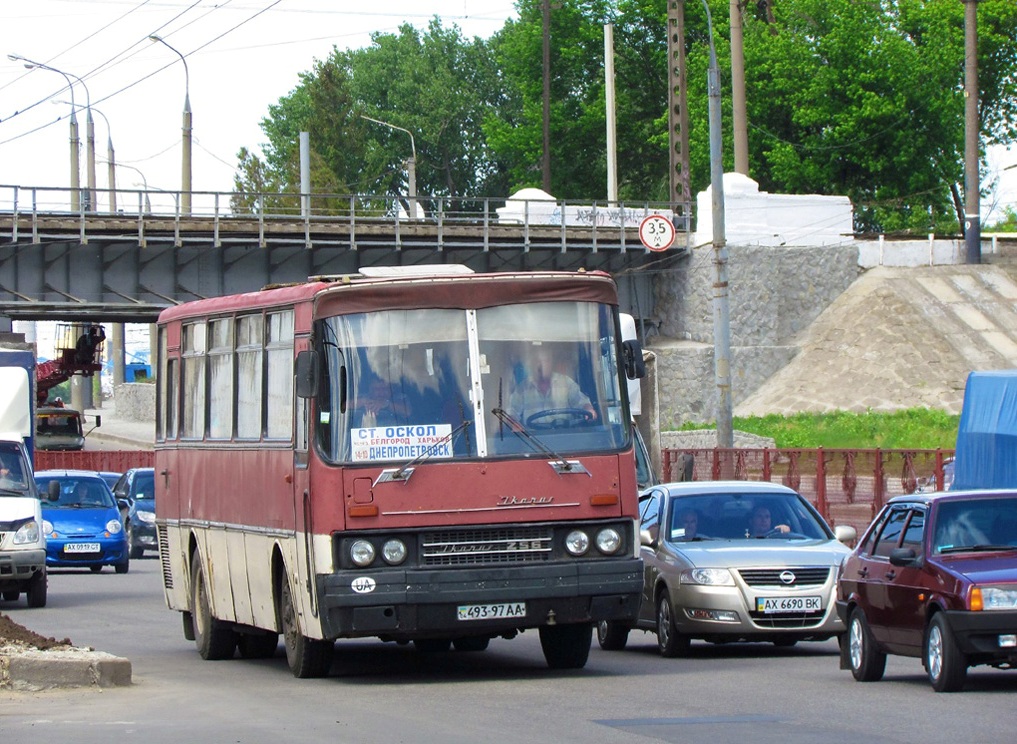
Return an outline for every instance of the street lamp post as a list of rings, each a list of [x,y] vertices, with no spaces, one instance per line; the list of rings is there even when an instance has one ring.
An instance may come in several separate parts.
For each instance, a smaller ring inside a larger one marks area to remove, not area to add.
[[[406,161],[407,166],[408,184],[408,200],[410,208],[410,219],[416,220],[418,216],[417,211],[417,196],[415,166],[416,158],[414,135],[407,129],[361,114],[361,118],[390,128],[396,130],[404,132],[409,135],[411,142],[411,158]]]
[[[182,179],[181,212],[185,215],[191,214],[192,166],[192,116],[189,98],[189,71],[185,56],[161,37],[153,34],[148,37],[150,41],[161,43],[179,56],[184,66],[185,74],[185,96],[182,127]]]
[[[73,86],[70,76],[65,72],[41,63],[35,62],[19,55],[9,54],[8,59],[12,61],[22,61],[27,69],[44,69],[63,75],[66,81],[71,97],[70,138],[70,167],[71,209],[75,212],[80,212],[80,175],[79,152],[80,142],[79,137]]]
[[[105,114],[100,109],[92,109],[103,118],[106,125],[108,134],[107,151],[109,207],[109,212],[115,214],[117,210],[116,193],[115,164],[115,156],[111,128],[109,121]],[[53,100],[53,104],[66,104],[75,105],[73,101],[69,102],[65,101]]]

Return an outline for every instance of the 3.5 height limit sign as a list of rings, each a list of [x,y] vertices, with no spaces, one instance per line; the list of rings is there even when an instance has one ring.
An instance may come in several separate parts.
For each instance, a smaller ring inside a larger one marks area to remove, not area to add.
[[[661,215],[654,214],[648,216],[640,223],[639,232],[640,241],[649,250],[658,252],[668,250],[673,244],[676,237],[676,230],[671,220]]]

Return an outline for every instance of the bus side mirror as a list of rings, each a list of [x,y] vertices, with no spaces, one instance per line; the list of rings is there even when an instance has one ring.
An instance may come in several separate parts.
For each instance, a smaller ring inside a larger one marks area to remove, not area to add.
[[[49,501],[56,501],[59,499],[60,491],[60,483],[56,480],[50,480],[48,484],[47,495]]]
[[[298,353],[295,365],[296,393],[299,398],[306,399],[315,397],[318,389],[318,359],[317,352],[310,350],[305,350]]]
[[[640,343],[636,340],[623,340],[622,349],[623,363],[626,375],[628,379],[642,379],[645,375],[645,364]]]
[[[101,427],[101,415],[95,415],[94,420],[95,418],[95,421],[93,429]]]

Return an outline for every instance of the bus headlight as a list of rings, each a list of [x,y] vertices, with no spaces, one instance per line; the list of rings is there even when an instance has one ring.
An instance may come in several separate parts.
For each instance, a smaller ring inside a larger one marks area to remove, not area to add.
[[[350,548],[350,557],[353,563],[359,567],[364,567],[368,566],[374,561],[376,553],[373,544],[366,540],[361,539],[355,541]]]
[[[401,540],[395,539],[390,539],[384,543],[382,550],[382,556],[386,563],[393,565],[401,564],[407,557],[407,550],[406,546]]]
[[[597,535],[596,542],[598,550],[605,555],[610,555],[616,553],[622,545],[621,537],[617,530],[613,528],[604,528]]]
[[[584,532],[580,530],[574,530],[568,534],[565,540],[565,546],[567,551],[574,556],[580,556],[585,554],[589,550],[590,542],[588,535]]]

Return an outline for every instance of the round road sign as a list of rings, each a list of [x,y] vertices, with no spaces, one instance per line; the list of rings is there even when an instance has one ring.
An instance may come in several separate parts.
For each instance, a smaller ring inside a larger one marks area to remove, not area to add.
[[[639,237],[644,246],[649,250],[658,252],[668,250],[673,244],[676,237],[676,230],[670,219],[658,214],[652,214],[643,219],[639,228]]]

